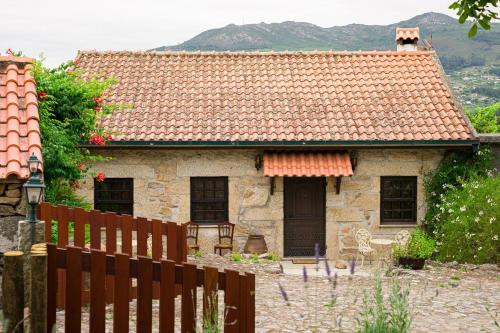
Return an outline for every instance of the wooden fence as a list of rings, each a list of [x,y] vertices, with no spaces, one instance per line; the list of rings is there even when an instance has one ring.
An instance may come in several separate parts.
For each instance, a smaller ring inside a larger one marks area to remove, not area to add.
[[[213,320],[212,313],[218,313],[217,290],[224,290],[224,309],[223,314],[224,332],[255,333],[255,278],[253,274],[240,275],[237,271],[218,272],[216,268],[207,267],[200,269],[190,264],[177,265],[173,260],[153,260],[149,257],[140,256],[133,258],[126,254],[107,255],[104,251],[95,250],[85,251],[78,247],[57,248],[54,244],[48,244],[48,288],[47,331],[51,332],[56,320],[56,301],[59,275],[58,270],[63,272],[66,278],[65,299],[65,317],[64,324],[65,332],[82,332],[82,272],[90,272],[90,300],[89,331],[93,333],[102,333],[106,331],[106,300],[104,296],[105,280],[111,275],[115,286],[113,297],[113,332],[126,332],[133,331],[135,327],[129,327],[130,279],[137,279],[137,305],[136,332],[145,333],[152,332],[154,319],[152,310],[153,284],[158,282],[161,287],[158,316],[158,333],[175,332],[175,286],[180,285],[182,289],[181,298],[181,317],[180,322],[181,332],[194,332],[202,324],[197,322],[197,287],[203,287],[203,317],[205,321]]]
[[[64,248],[69,245],[82,248],[103,250],[108,254],[119,252],[133,256],[149,256],[156,261],[167,259],[178,263],[187,262],[187,245],[185,227],[174,222],[163,222],[159,220],[149,220],[144,218],[99,211],[98,210],[86,211],[80,208],[70,208],[66,206],[55,206],[48,203],[41,203],[38,212],[39,219],[45,221],[45,239],[47,243],[52,243],[52,232],[53,228],[57,229],[57,248]],[[65,300],[67,279],[61,270],[58,274],[58,288],[57,305],[60,309],[65,307]],[[105,280],[103,292],[107,303],[113,303],[114,279],[109,275]],[[81,280],[83,290],[82,297],[83,304],[87,304],[90,300],[90,294],[86,283],[86,273]],[[153,288],[153,297],[157,299],[160,295],[159,284],[155,282]],[[137,296],[137,287],[129,283],[131,300]],[[86,235],[90,236],[89,244],[86,244]],[[101,234],[105,234],[105,240],[101,239]]]

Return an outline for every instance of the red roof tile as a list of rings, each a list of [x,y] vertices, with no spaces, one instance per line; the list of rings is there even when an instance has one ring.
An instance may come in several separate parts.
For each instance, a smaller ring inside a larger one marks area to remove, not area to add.
[[[265,176],[288,176],[309,177],[332,176],[338,177],[341,176],[353,176],[353,171],[349,155],[345,153],[319,152],[318,153],[310,152],[265,152],[263,158],[263,167]]]
[[[6,178],[11,175],[15,175],[19,178],[25,178],[29,177],[29,171],[27,163],[28,158],[33,152],[42,161],[38,108],[37,96],[34,79],[29,72],[29,66],[33,59],[10,56],[0,56],[0,178]]]
[[[110,91],[106,102],[121,103],[129,108],[103,118],[101,125],[104,129],[115,132],[114,138],[118,141],[210,142],[223,141],[257,142],[352,141],[382,140],[387,141],[412,140],[468,140],[474,137],[444,78],[444,74],[433,51],[339,52],[103,52],[89,51],[78,53],[79,69],[88,75],[103,77],[113,77],[119,81]]]

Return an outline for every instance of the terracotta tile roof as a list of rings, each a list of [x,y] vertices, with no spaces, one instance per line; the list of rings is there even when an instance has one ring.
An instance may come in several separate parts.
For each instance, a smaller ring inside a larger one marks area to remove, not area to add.
[[[211,142],[249,142],[360,141],[378,140],[389,141],[414,140],[467,140],[473,138],[473,134],[450,91],[434,51],[338,52],[106,52],[88,51],[78,53],[79,69],[88,75],[103,77],[113,77],[119,81],[110,91],[107,102],[122,103],[130,108],[103,118],[101,125],[104,129],[116,132],[114,138],[119,141]]]
[[[265,176],[296,176],[300,177],[341,176],[353,176],[353,171],[349,155],[346,153],[320,152],[265,152],[263,158],[263,171]]]
[[[419,40],[419,29],[418,27],[412,28],[401,28],[397,27],[396,30],[396,41],[400,40],[400,39],[404,40],[409,39],[413,40],[415,39]]]
[[[6,178],[11,175],[15,175],[19,178],[28,178],[30,173],[28,169],[27,162],[28,157],[33,153],[42,161],[37,95],[34,78],[29,74],[29,66],[33,59],[10,56],[0,56],[0,178]]]

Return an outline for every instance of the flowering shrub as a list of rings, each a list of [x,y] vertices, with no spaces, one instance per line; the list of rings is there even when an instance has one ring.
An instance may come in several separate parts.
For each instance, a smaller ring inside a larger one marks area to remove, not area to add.
[[[88,149],[82,148],[81,144],[91,141],[95,144],[105,144],[111,137],[99,130],[98,124],[101,117],[112,112],[116,107],[111,104],[103,105],[105,92],[115,82],[111,80],[99,80],[95,78],[82,78],[79,72],[73,69],[74,62],[70,61],[53,69],[44,68],[41,61],[36,61],[33,68],[33,74],[37,83],[37,91],[39,99],[39,106],[41,137],[43,150],[44,178],[47,186],[45,200],[53,203],[74,206],[86,206],[83,198],[78,196],[74,192],[79,183],[78,181],[86,176],[92,163],[98,160],[104,160],[104,158],[90,153]]]
[[[486,263],[500,263],[500,224],[498,220],[500,216],[500,176],[492,176],[473,179],[466,182],[459,186],[451,188],[448,194],[444,196],[439,207],[439,212],[434,218],[440,220],[440,228],[434,231],[434,235],[437,241],[438,259],[443,260],[454,260],[459,262]]]
[[[449,190],[459,187],[462,183],[474,178],[487,177],[488,173],[491,168],[492,155],[489,147],[482,146],[474,157],[470,151],[457,151],[450,153],[445,156],[436,170],[432,173],[426,176],[424,181],[428,208],[424,221],[425,230],[431,235],[439,228],[442,220],[440,217],[442,202],[445,198]]]

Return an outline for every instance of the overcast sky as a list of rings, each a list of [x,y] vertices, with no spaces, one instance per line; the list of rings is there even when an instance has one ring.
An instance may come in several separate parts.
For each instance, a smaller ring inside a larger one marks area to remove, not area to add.
[[[0,11],[0,53],[4,54],[6,49],[21,50],[29,56],[45,55],[47,64],[52,66],[75,57],[77,50],[143,50],[165,45],[173,45],[184,41],[205,30],[224,26],[228,24],[268,23],[292,20],[312,23],[323,27],[327,27],[352,23],[375,24],[385,24],[394,23],[430,11],[453,14],[447,7],[453,0],[245,0],[111,0],[89,0],[77,1],[49,0],[45,1],[35,0],[1,0]]]

